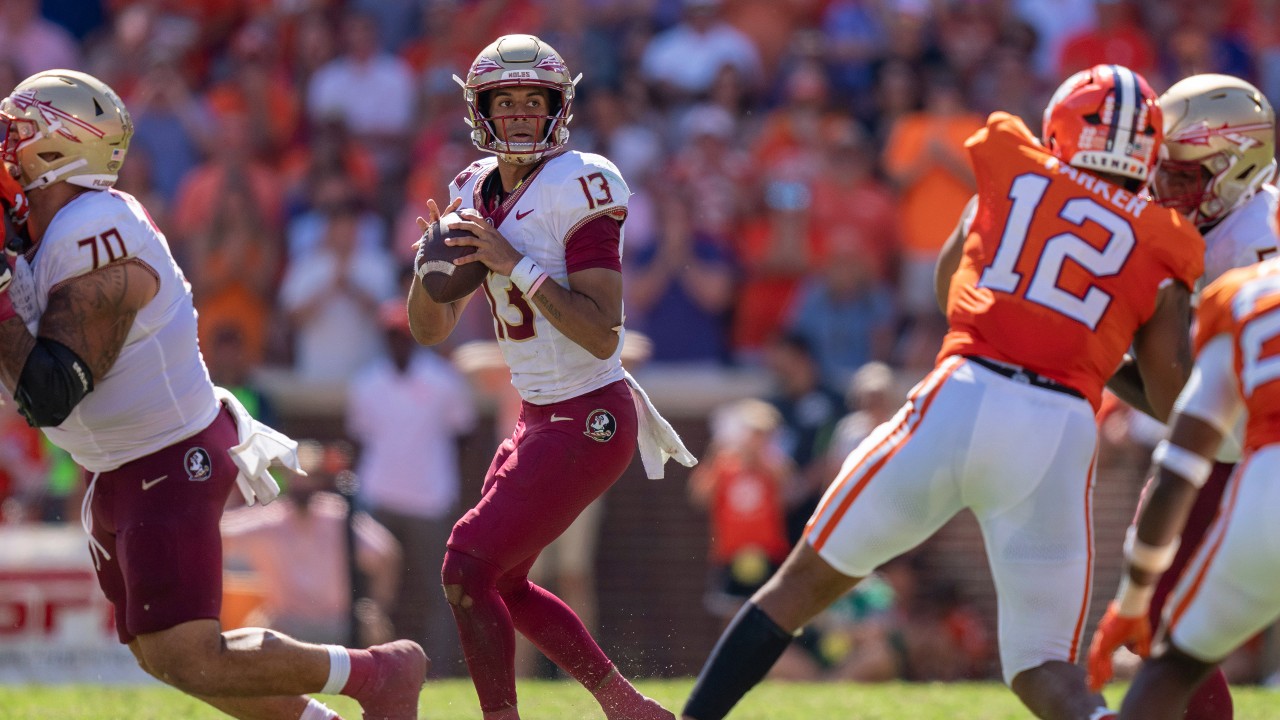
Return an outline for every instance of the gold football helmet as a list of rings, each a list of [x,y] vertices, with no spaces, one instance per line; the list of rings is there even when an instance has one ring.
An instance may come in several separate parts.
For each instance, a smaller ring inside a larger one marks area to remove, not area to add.
[[[571,77],[563,59],[551,46],[532,35],[506,35],[499,38],[481,51],[469,69],[465,81],[455,75],[453,79],[463,87],[473,144],[482,151],[498,155],[503,161],[518,164],[527,164],[563,149],[569,137],[568,125],[572,118],[570,110],[575,93],[575,85],[582,76]],[[488,95],[496,88],[530,86],[548,88],[551,96],[547,115],[512,115],[496,120],[488,116]],[[495,123],[514,119],[545,120],[544,136],[534,142],[520,143],[506,142],[496,131]]]
[[[1199,226],[1211,225],[1253,196],[1260,185],[1272,179],[1276,172],[1275,145],[1275,113],[1269,102],[1253,85],[1234,77],[1216,74],[1201,74],[1186,78],[1173,85],[1158,99],[1164,114],[1165,136],[1153,189],[1156,200],[1163,206],[1176,209]]]
[[[19,180],[27,191],[62,181],[93,189],[111,188],[116,181],[133,132],[133,122],[120,97],[104,83],[90,75],[70,70],[59,69],[42,72],[27,78],[0,102],[0,158],[20,168]]]

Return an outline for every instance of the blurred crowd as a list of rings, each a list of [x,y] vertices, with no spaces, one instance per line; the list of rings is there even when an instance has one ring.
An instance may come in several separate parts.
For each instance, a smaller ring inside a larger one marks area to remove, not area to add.
[[[613,159],[633,189],[624,253],[627,325],[649,337],[648,363],[676,367],[755,367],[777,381],[766,406],[738,407],[734,422],[720,420],[692,494],[718,524],[753,519],[742,533],[716,536],[709,604],[743,595],[778,563],[845,454],[900,403],[902,391],[931,366],[945,325],[933,298],[933,260],[975,186],[962,143],[997,108],[1020,115],[1035,132],[1048,95],[1067,74],[1103,61],[1123,64],[1145,75],[1158,92],[1192,72],[1238,74],[1280,101],[1280,0],[378,0],[5,0],[0,5],[0,94],[39,70],[63,66],[88,71],[120,92],[137,129],[117,187],[143,199],[193,286],[204,354],[217,383],[236,389],[253,411],[270,421],[270,404],[252,385],[256,369],[285,368],[304,381],[341,382],[354,377],[385,399],[449,386],[455,372],[483,373],[457,364],[457,349],[491,337],[485,304],[473,302],[459,331],[437,352],[412,349],[394,305],[402,300],[427,198],[445,199],[449,180],[475,158],[459,85],[477,51],[500,34],[530,31],[552,44],[581,79],[574,103],[571,146]],[[0,498],[7,520],[74,518],[63,506],[79,482],[74,465],[24,426],[10,405],[0,411]],[[451,477],[436,496],[374,485],[370,516],[406,542],[430,542],[446,531],[456,497],[456,459],[446,449],[433,473]],[[376,413],[348,407],[347,432],[366,452],[384,432],[413,425],[411,403],[387,416],[385,404]],[[450,399],[431,429],[447,440],[468,431],[473,421],[470,399]],[[383,479],[410,454],[432,454],[413,445],[378,448],[362,472]]]

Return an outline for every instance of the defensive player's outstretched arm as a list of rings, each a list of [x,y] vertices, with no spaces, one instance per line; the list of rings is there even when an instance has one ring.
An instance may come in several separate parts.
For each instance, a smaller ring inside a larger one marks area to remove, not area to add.
[[[1173,406],[1189,375],[1193,364],[1188,329],[1190,325],[1190,289],[1177,281],[1169,281],[1158,293],[1156,310],[1144,325],[1138,329],[1133,341],[1133,354],[1141,377],[1147,407],[1134,406],[1162,422],[1167,422],[1172,412]]]
[[[0,324],[0,346],[6,349],[0,356],[0,381],[14,390],[19,407],[32,423],[38,425],[58,425],[92,387],[93,378],[103,378],[119,356],[137,313],[154,297],[160,286],[155,273],[140,261],[128,260],[110,265],[63,282],[50,296],[46,310],[41,317],[37,336],[32,338],[21,318],[13,317]],[[77,368],[79,362],[88,367]]]

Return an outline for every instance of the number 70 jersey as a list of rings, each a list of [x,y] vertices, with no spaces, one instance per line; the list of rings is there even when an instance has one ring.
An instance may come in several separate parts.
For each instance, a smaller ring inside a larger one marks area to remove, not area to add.
[[[967,142],[978,184],[978,203],[964,242],[963,255],[950,287],[946,311],[950,327],[938,360],[953,355],[979,355],[1019,365],[1081,391],[1097,408],[1103,386],[1118,366],[1136,331],[1153,315],[1159,288],[1171,280],[1192,289],[1203,270],[1205,243],[1197,230],[1175,212],[1059,160],[1038,142],[1019,118],[997,112]]]

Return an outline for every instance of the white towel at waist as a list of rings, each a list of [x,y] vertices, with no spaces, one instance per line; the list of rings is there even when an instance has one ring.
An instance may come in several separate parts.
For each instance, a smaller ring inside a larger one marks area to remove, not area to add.
[[[672,427],[658,412],[643,389],[628,371],[624,377],[631,390],[638,417],[638,447],[646,474],[651,479],[663,479],[665,462],[669,459],[674,459],[686,467],[693,467],[699,461],[687,449],[678,434]]]
[[[221,387],[215,387],[215,397],[231,411],[236,422],[239,444],[228,449],[228,453],[239,470],[237,484],[249,507],[258,502],[266,505],[279,496],[280,487],[268,470],[273,466],[285,467],[296,473],[305,475],[299,463],[297,442],[280,432],[253,418],[247,410],[231,392]]]

